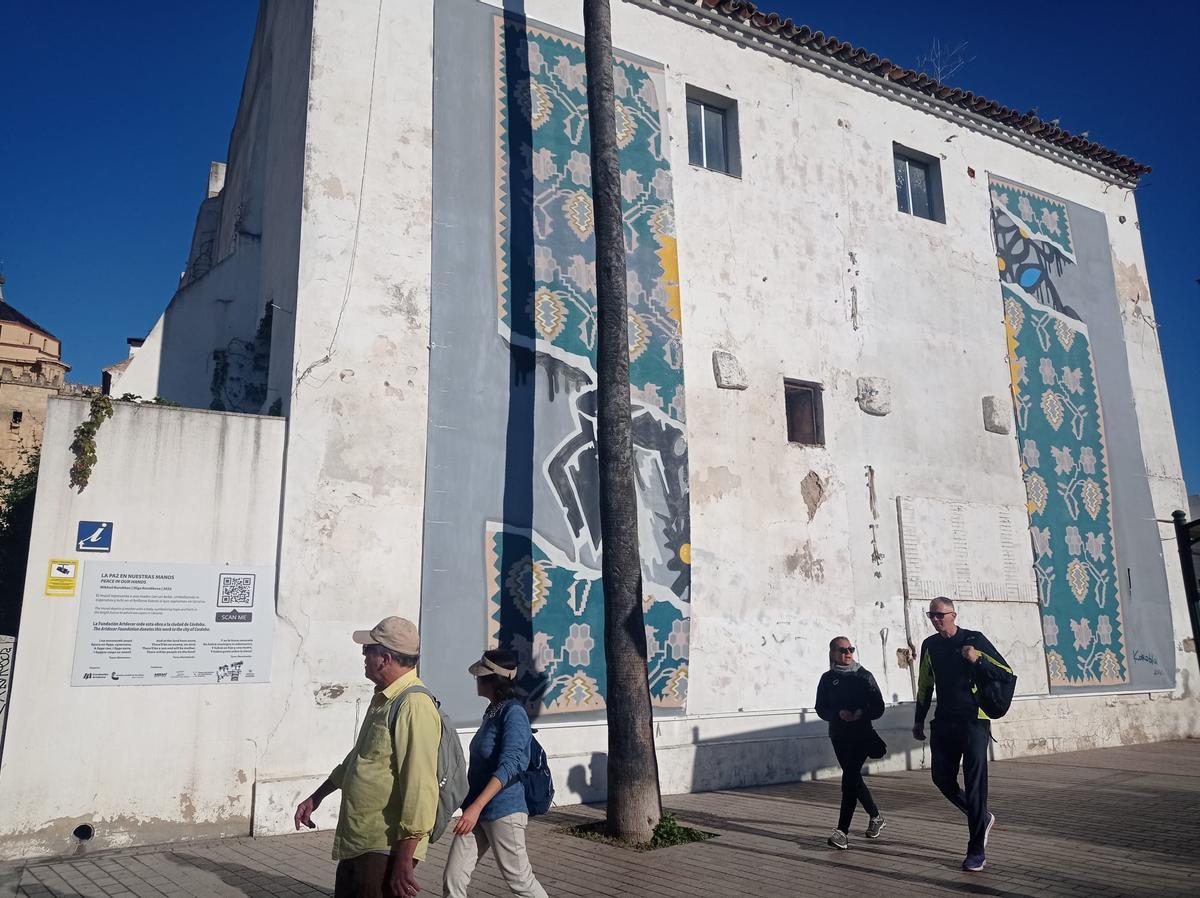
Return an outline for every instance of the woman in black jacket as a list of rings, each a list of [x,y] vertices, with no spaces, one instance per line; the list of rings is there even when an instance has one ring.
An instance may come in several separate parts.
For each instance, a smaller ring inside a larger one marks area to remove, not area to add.
[[[848,834],[856,805],[860,801],[870,818],[865,834],[868,839],[876,839],[886,823],[863,780],[861,768],[873,749],[882,745],[882,741],[875,732],[871,722],[882,716],[884,709],[882,694],[872,674],[856,662],[854,647],[848,638],[840,635],[830,642],[830,670],[823,674],[818,686],[816,708],[819,717],[829,722],[829,735],[838,761],[843,771],[839,823],[827,842],[831,848],[848,849]]]

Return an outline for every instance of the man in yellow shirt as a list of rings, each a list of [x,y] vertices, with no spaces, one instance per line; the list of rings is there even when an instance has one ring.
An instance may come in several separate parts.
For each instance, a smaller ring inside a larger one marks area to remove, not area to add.
[[[297,806],[294,825],[315,828],[310,817],[324,798],[341,788],[342,796],[332,856],[338,863],[334,898],[412,898],[420,890],[414,875],[414,865],[425,857],[438,806],[437,756],[442,722],[433,700],[423,691],[404,696],[405,690],[422,685],[415,672],[419,654],[419,637],[415,624],[396,616],[386,618],[370,631],[354,631],[353,640],[363,646],[364,672],[376,688],[353,749],[312,795]]]

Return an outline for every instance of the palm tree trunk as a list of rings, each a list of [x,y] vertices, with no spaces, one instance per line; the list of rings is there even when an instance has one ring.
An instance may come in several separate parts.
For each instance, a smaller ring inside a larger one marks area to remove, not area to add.
[[[610,834],[632,842],[648,842],[661,813],[657,761],[654,748],[651,700],[648,686],[633,454],[629,371],[626,263],[614,100],[613,59],[609,0],[584,0],[585,44],[593,203],[596,248],[598,445],[605,628],[604,641],[607,673],[608,777],[607,823]]]

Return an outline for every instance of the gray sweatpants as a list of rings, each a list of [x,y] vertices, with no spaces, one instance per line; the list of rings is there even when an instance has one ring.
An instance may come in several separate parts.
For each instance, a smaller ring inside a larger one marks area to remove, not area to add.
[[[479,821],[469,836],[454,836],[445,868],[443,884],[443,898],[466,898],[468,885],[477,863],[490,848],[502,875],[513,894],[521,898],[548,898],[547,894],[535,877],[527,853],[525,839],[528,817],[526,813],[516,813],[490,821]]]

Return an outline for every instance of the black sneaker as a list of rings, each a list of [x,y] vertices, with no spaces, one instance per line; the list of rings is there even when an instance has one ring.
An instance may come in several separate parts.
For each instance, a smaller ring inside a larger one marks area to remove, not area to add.
[[[839,830],[835,829],[826,842],[830,847],[841,850],[845,850],[849,847],[847,834]]]
[[[887,822],[882,814],[871,818],[868,826],[865,832],[865,837],[869,839],[877,839],[881,831],[887,824]]]
[[[970,872],[977,872],[983,870],[986,862],[983,851],[976,854],[968,854],[962,864],[962,870]]]

